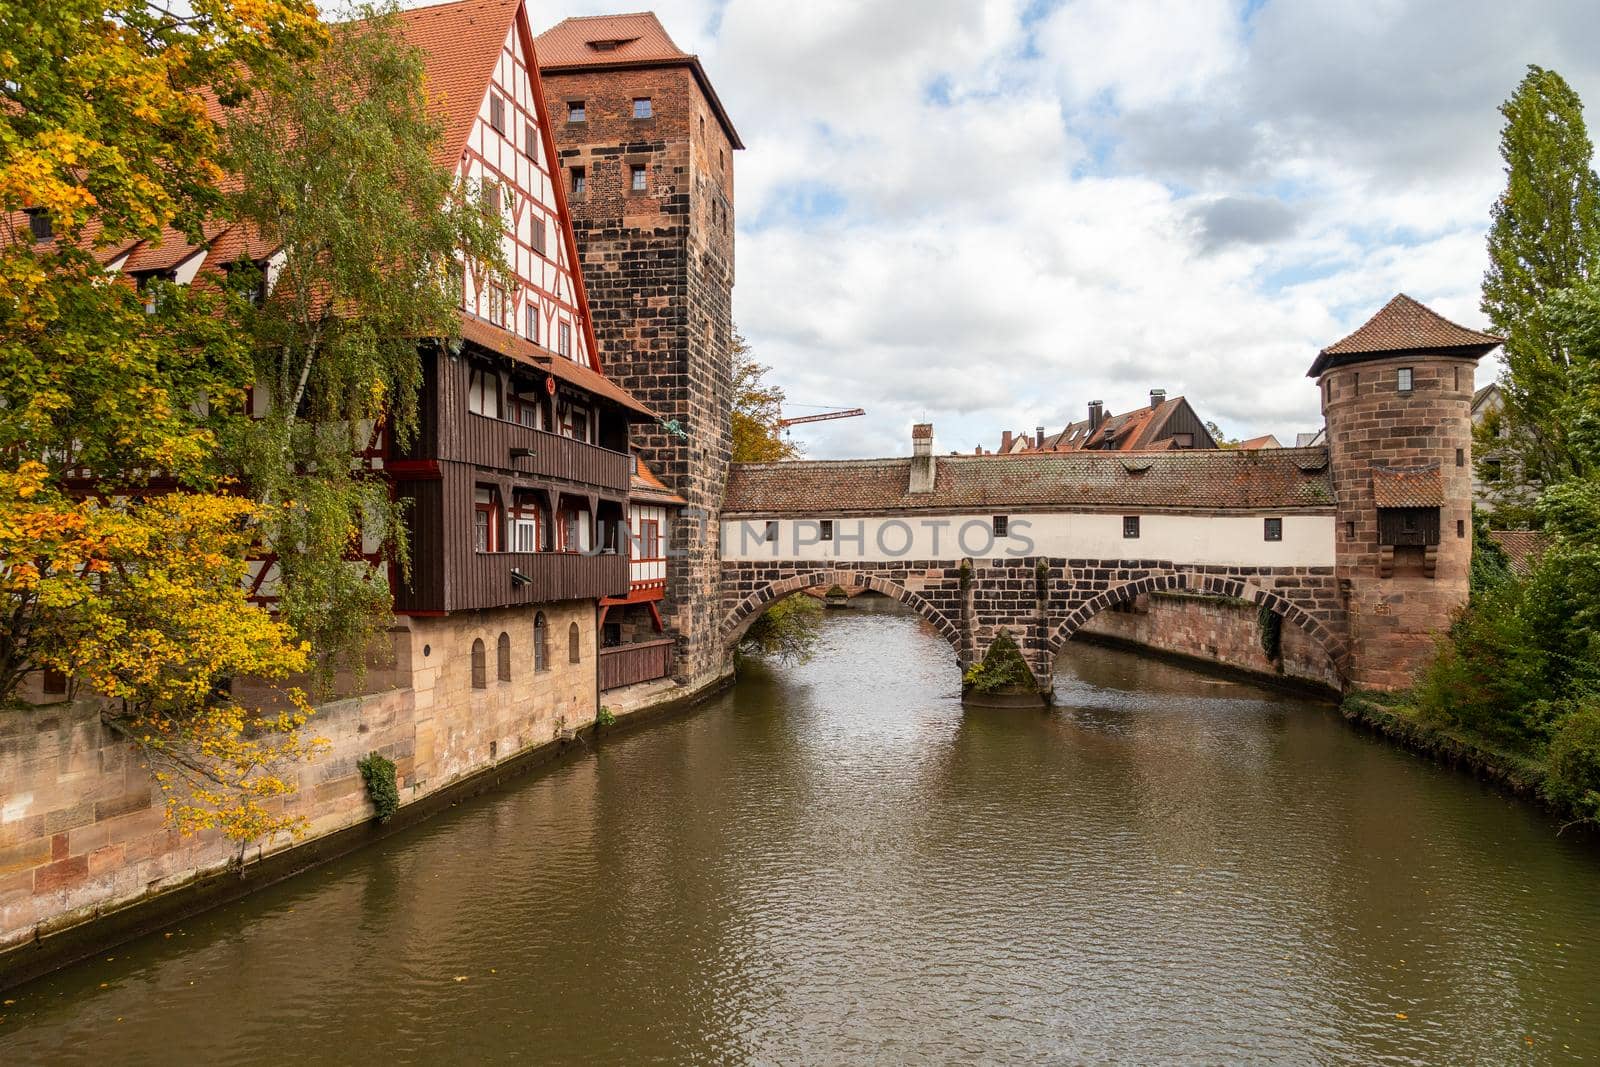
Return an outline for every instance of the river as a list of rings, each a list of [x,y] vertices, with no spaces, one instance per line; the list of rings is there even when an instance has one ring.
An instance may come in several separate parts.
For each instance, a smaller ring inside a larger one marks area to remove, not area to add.
[[[730,693],[692,714],[602,740],[598,748],[304,875],[3,995],[0,1064],[77,1063],[895,1062],[1478,1063],[1600,1060],[1600,841],[1567,832],[1534,808],[1349,728],[1330,705],[1209,677],[1129,654],[1074,644],[1057,667],[1058,706],[1048,712],[962,711],[948,647],[912,615],[869,608],[828,612],[820,655],[801,667],[754,666]]]

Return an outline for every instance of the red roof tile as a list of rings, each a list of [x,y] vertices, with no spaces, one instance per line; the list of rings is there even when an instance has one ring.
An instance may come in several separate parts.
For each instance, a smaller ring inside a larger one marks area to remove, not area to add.
[[[596,371],[541,347],[483,319],[464,311],[460,313],[463,339],[484,349],[502,354],[514,360],[550,373],[559,379],[617,405],[632,413],[634,421],[655,421],[658,416],[628,392]]]
[[[1450,321],[1404,294],[1398,294],[1356,331],[1321,350],[1309,373],[1314,378],[1328,367],[1354,361],[1351,357],[1368,356],[1411,351],[1441,351],[1459,350],[1461,355],[1482,356],[1503,342],[1503,338],[1464,327]]]
[[[1190,450],[1139,453],[1031,452],[1006,457],[961,455],[936,457],[934,492],[914,495],[908,492],[911,458],[837,461],[791,461],[767,464],[734,464],[724,502],[727,513],[755,515],[880,512],[891,509],[946,510],[1035,507],[1043,509],[1077,507],[1188,507],[1218,509],[1328,510],[1334,505],[1326,448],[1243,452],[1236,450]]]
[[[648,503],[656,503],[670,505],[686,505],[687,501],[670,490],[636,454],[634,458],[635,464],[630,483],[630,498]]]
[[[1234,447],[1245,450],[1255,450],[1281,447],[1279,442],[1273,434],[1267,434],[1240,442]]]
[[[1527,575],[1539,556],[1550,543],[1547,535],[1538,531],[1498,531],[1490,531],[1490,538],[1505,552],[1512,570],[1519,575]]]
[[[489,86],[490,79],[521,0],[460,0],[456,2],[402,11],[399,16],[405,41],[425,52],[425,79],[430,108],[444,124],[443,138],[436,158],[439,163],[453,169],[458,163]]]
[[[1438,464],[1415,467],[1388,467],[1373,465],[1372,480],[1375,504],[1379,508],[1441,507],[1443,503],[1442,475]]]

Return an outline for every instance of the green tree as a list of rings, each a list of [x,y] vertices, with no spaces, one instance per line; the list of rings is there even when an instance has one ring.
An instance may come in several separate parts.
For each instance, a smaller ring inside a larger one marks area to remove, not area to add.
[[[786,438],[779,424],[785,393],[781,388],[764,381],[771,368],[756,361],[749,345],[741,335],[735,333],[733,353],[733,395],[731,419],[733,462],[774,462],[797,458],[802,449]]]
[[[760,655],[786,662],[806,662],[814,653],[823,612],[821,604],[809,595],[795,594],[774,603],[754,621],[740,640],[738,650],[741,655]]]
[[[1572,388],[1572,357],[1549,305],[1553,295],[1593,278],[1600,251],[1600,185],[1592,166],[1593,151],[1578,95],[1558,73],[1532,65],[1515,92],[1499,109],[1504,117],[1500,151],[1505,164],[1507,187],[1493,207],[1488,247],[1491,263],[1484,278],[1481,307],[1506,342],[1503,385],[1511,434],[1500,449],[1511,454],[1519,481],[1549,484],[1575,471],[1565,423],[1558,415]]]
[[[353,461],[381,426],[402,446],[415,435],[420,374],[417,345],[458,337],[461,263],[480,281],[509,285],[500,243],[509,197],[493,212],[489,200],[437,162],[443,128],[428,112],[423,53],[403,42],[393,10],[366,9],[362,18],[332,26],[326,47],[281,69],[226,128],[227,160],[240,181],[228,204],[231,215],[251,226],[279,257],[272,294],[245,316],[254,349],[254,377],[267,399],[267,416],[246,425],[231,443],[243,482],[264,510],[263,539],[279,561],[282,618],[312,646],[326,675],[341,656],[359,669],[360,654],[387,623],[392,602],[383,570],[359,562],[364,545],[406,562],[405,528],[380,475]]]

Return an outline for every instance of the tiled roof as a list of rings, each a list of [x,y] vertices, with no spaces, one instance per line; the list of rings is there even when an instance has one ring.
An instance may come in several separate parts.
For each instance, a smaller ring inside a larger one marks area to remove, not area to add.
[[[1375,505],[1380,508],[1442,507],[1443,501],[1442,475],[1438,464],[1415,467],[1387,467],[1375,465],[1371,468]]]
[[[1549,539],[1544,533],[1537,531],[1490,531],[1490,537],[1505,553],[1514,572],[1521,575],[1527,575],[1536,559],[1549,544]]]
[[[1321,350],[1308,376],[1319,376],[1326,367],[1352,361],[1350,357],[1379,355],[1384,353],[1416,351],[1462,350],[1461,355],[1483,355],[1503,341],[1500,337],[1466,328],[1450,321],[1404,294],[1398,294],[1356,331]]]
[[[697,56],[683,51],[672,40],[652,11],[624,14],[567,18],[535,38],[535,50],[542,71],[556,73],[595,69],[610,69],[671,65],[689,67],[735,149],[744,147]]]
[[[1274,434],[1267,434],[1240,442],[1236,447],[1245,450],[1255,450],[1282,447]]]
[[[406,41],[425,53],[424,75],[430,111],[443,123],[443,136],[435,161],[453,169],[459,161],[489,85],[490,79],[521,0],[460,0],[456,2],[406,10],[399,14],[402,33]]]
[[[940,456],[936,458],[934,491],[926,494],[908,494],[911,459],[792,461],[768,464],[735,464],[730,471],[724,511],[752,515],[878,512],[894,509],[950,510],[955,509],[1105,507],[1244,509],[1328,509],[1334,504],[1326,449],[1280,449],[1267,451],[1193,450],[1136,453],[1068,452],[1031,452],[1013,456]]]
[[[687,501],[670,490],[636,454],[634,468],[630,482],[630,499],[651,503],[671,505],[685,505]]]
[[[504,355],[514,360],[550,373],[561,380],[620,406],[632,413],[633,421],[654,421],[658,416],[621,387],[588,367],[556,354],[483,319],[464,311],[460,313],[463,339],[484,349]]]

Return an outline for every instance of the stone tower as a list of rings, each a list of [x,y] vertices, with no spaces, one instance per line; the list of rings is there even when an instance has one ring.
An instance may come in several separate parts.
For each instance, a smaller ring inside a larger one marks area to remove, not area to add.
[[[1501,343],[1501,339],[1456,325],[1403,294],[1396,297],[1352,335],[1320,351],[1308,375],[1319,381],[1327,432],[1336,507],[1335,569],[1348,612],[1351,657],[1348,682],[1355,685],[1389,690],[1411,684],[1418,669],[1432,660],[1435,638],[1467,598],[1472,545],[1472,432],[1470,411],[1477,361]]]
[[[537,38],[535,48],[605,374],[657,411],[666,424],[635,427],[631,445],[664,483],[688,502],[666,533],[670,559],[662,618],[679,643],[674,675],[681,684],[696,685],[715,679],[725,666],[717,640],[720,513],[731,448],[732,287],[734,283],[733,151],[743,146],[697,58],[678,49],[652,13],[566,19]]]

